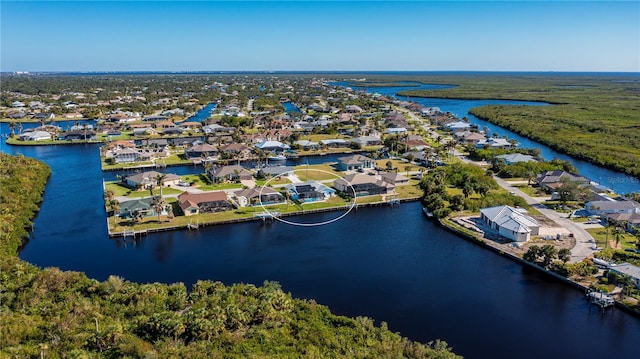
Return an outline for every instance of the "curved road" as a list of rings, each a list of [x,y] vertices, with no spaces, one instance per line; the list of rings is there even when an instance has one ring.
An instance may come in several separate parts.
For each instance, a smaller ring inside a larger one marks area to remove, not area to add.
[[[570,220],[565,213],[559,213],[546,207],[537,199],[528,195],[516,187],[514,187],[501,178],[494,176],[494,178],[501,187],[525,199],[526,203],[535,208],[548,218],[558,224],[558,226],[565,228],[571,232],[574,236],[576,244],[571,250],[572,255],[570,262],[577,262],[596,252],[592,247],[596,246],[593,237],[583,228],[581,223],[576,223]]]

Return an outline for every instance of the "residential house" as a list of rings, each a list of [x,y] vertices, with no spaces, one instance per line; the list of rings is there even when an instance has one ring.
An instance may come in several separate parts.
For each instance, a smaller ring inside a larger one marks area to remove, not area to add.
[[[286,198],[281,193],[270,187],[256,187],[244,189],[234,192],[234,195],[239,205],[243,207],[258,205],[265,205],[282,204],[286,202]]]
[[[140,160],[140,154],[137,149],[131,148],[119,148],[111,151],[111,157],[108,152],[106,158],[113,158],[115,163],[129,163],[136,162]]]
[[[253,179],[253,173],[247,169],[239,165],[230,165],[228,166],[215,167],[210,173],[210,177],[216,182],[229,181],[250,180]]]
[[[316,150],[320,149],[320,144],[317,142],[315,142],[307,140],[298,140],[293,143],[299,146],[304,150]]]
[[[325,139],[319,141],[322,146],[324,146],[334,148],[345,148],[349,147],[349,143],[343,139]]]
[[[470,123],[462,121],[457,121],[455,122],[451,122],[444,125],[444,127],[454,132],[460,130],[467,130],[471,128],[472,126]]]
[[[395,172],[388,172],[382,174],[381,177],[382,180],[395,186],[400,186],[409,184],[409,178],[399,173]]]
[[[170,136],[175,135],[179,135],[183,134],[184,130],[182,128],[174,126],[170,127],[166,127],[162,129],[162,134],[165,135]]]
[[[386,194],[393,193],[395,188],[395,185],[375,177],[363,174],[351,174],[338,179],[337,179],[332,183],[334,188],[350,197],[355,197]]]
[[[219,151],[211,145],[204,143],[200,144],[194,145],[193,146],[185,150],[185,156],[188,158],[197,158],[217,156]]]
[[[624,213],[629,214],[640,214],[640,203],[632,200],[624,199],[614,200],[591,201],[586,203],[585,208],[589,213],[593,215],[616,214],[620,214]]]
[[[68,131],[62,135],[62,139],[69,140],[85,140],[96,139],[96,132],[94,131],[75,130],[73,131]]]
[[[576,182],[580,185],[586,186],[590,184],[590,180],[582,176],[575,174],[570,173],[562,170],[556,170],[552,171],[549,171],[539,174],[536,179],[536,182],[541,188],[553,190],[559,187],[566,181]]]
[[[28,132],[25,132],[21,134],[18,138],[19,140],[24,141],[44,141],[51,140],[52,138],[51,134],[49,132],[43,131],[32,131]]]
[[[165,174],[155,171],[148,171],[124,177],[122,180],[123,183],[129,187],[136,189],[145,189],[152,188],[156,187],[161,176],[165,176],[159,184],[164,187],[168,187],[174,185],[178,185],[181,179],[181,177],[175,174],[169,173]]]
[[[152,197],[144,197],[146,198],[135,199],[121,202],[118,209],[119,217],[124,218],[132,218],[136,214],[143,218],[157,216],[158,214],[153,204],[154,198]],[[168,215],[167,209],[166,207],[161,210],[160,215]]]
[[[408,129],[405,127],[390,127],[385,130],[386,135],[387,134],[392,134],[392,135],[396,134],[400,134],[407,133]]]
[[[221,146],[217,149],[221,154],[225,154],[228,156],[239,159],[247,159],[251,157],[252,152],[252,148],[244,144],[236,143],[232,143],[230,144]]]
[[[616,222],[624,226],[624,228],[627,232],[634,233],[640,232],[640,213],[634,213],[621,213],[603,214],[602,218],[607,220],[610,222]]]
[[[520,242],[525,242],[529,240],[532,235],[538,235],[540,226],[536,220],[517,209],[505,205],[481,209],[481,220],[492,229],[497,231],[502,236],[513,241]]]
[[[640,267],[632,264],[626,263],[621,264],[613,265],[609,267],[609,273],[615,273],[626,276],[630,277],[634,281],[636,288],[640,289]]]
[[[277,152],[286,150],[290,148],[291,147],[287,145],[278,141],[272,140],[263,140],[262,142],[255,144],[255,147],[263,151]]]
[[[503,138],[488,138],[486,139],[477,141],[475,146],[477,147],[475,148],[496,148],[509,149],[513,148],[518,145],[517,144],[515,145],[511,143],[507,140]]]
[[[226,192],[222,191],[215,191],[211,192],[196,193],[184,192],[178,196],[179,205],[185,216],[189,216],[204,213],[209,213],[228,210],[232,209],[232,204],[228,201]]]
[[[519,153],[515,153],[511,154],[507,154],[495,156],[498,159],[502,159],[508,165],[523,162],[536,162],[535,158],[533,156],[521,154]]]
[[[310,180],[306,182],[300,183],[287,184],[284,188],[289,192],[291,199],[304,203],[323,201],[335,196],[336,191],[316,181]]]
[[[342,157],[337,158],[337,169],[344,171],[349,171],[353,170],[358,171],[362,171],[366,169],[371,169],[375,168],[376,164],[375,160],[365,156],[358,154]]]
[[[354,142],[359,144],[362,146],[375,146],[382,145],[382,141],[380,137],[376,136],[362,136],[351,140],[351,142]]]
[[[187,148],[204,143],[200,137],[182,137],[180,138],[175,138],[169,139],[169,143],[173,144],[173,146]]]

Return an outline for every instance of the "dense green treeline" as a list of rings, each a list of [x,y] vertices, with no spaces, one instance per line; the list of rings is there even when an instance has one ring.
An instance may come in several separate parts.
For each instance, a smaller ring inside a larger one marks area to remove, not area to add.
[[[388,330],[386,323],[376,327],[371,319],[361,317],[354,319],[331,314],[328,308],[311,301],[294,299],[274,282],[265,282],[262,287],[245,284],[226,286],[220,282],[198,281],[189,292],[184,284],[136,284],[114,276],[103,282],[91,279],[82,273],[62,271],[56,268],[40,269],[17,258],[16,252],[27,232],[23,230],[35,213],[50,172],[47,166],[33,159],[0,154],[0,180],[2,237],[0,258],[0,357],[31,358],[43,357],[50,358],[269,358],[452,358],[456,356],[447,349],[446,343],[437,341],[428,345],[412,342]]]
[[[512,195],[501,189],[493,178],[491,170],[487,171],[477,166],[460,162],[455,162],[448,166],[438,168],[430,171],[424,175],[419,185],[423,192],[422,201],[426,208],[437,218],[443,218],[447,216],[453,211],[464,211],[476,212],[483,208],[507,204],[513,206],[527,207],[526,202],[520,197]]]
[[[509,74],[495,75],[475,75],[412,77],[417,81],[425,83],[456,84],[454,88],[438,90],[414,90],[401,92],[405,96],[473,99],[493,99],[539,101],[556,104],[552,106],[516,106],[510,105],[484,106],[470,110],[473,115],[545,144],[559,151],[636,176],[640,176],[640,80],[637,75],[613,76]],[[399,81],[395,77],[388,81]]]

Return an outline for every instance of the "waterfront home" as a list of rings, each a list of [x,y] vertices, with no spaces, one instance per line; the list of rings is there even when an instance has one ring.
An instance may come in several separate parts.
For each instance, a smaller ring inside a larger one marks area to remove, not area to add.
[[[359,144],[362,146],[375,146],[382,145],[382,141],[380,137],[378,136],[362,136],[351,140],[351,142],[354,142]]]
[[[118,211],[119,217],[124,218],[131,218],[135,216],[135,214],[143,218],[157,216],[157,213],[153,205],[153,197],[146,197],[144,198],[136,199],[120,202]],[[168,213],[164,210],[159,214],[164,215]]]
[[[134,142],[137,148],[138,147],[143,147],[160,148],[164,148],[168,147],[169,143],[167,139],[162,138],[160,139],[136,139]]]
[[[299,146],[304,150],[316,150],[320,149],[320,145],[318,142],[314,142],[309,140],[299,140],[294,142],[294,144]]]
[[[215,124],[210,124],[202,127],[202,131],[206,134],[214,134],[220,132],[228,132],[226,127],[213,123]]]
[[[198,145],[204,143],[200,137],[183,137],[179,138],[175,138],[169,139],[169,144],[170,142],[173,146],[187,148]]]
[[[342,157],[337,158],[337,168],[342,171],[352,171],[350,170],[358,171],[362,171],[366,169],[373,169],[376,164],[375,160],[365,156],[358,154]]]
[[[363,174],[352,174],[342,177],[344,178],[336,179],[333,183],[333,187],[339,191],[350,197],[356,197],[374,195],[389,194],[394,192],[395,186],[391,183],[386,182],[376,177]]]
[[[306,181],[308,182],[288,184],[285,187],[292,199],[304,203],[323,201],[335,196],[336,191],[333,189],[313,180]]]
[[[389,172],[381,174],[381,179],[385,182],[389,183],[395,186],[400,186],[409,184],[409,178],[399,173],[395,172]]]
[[[215,182],[233,181],[248,180],[253,179],[253,173],[247,169],[239,165],[230,165],[226,166],[215,167],[209,174],[210,176]]]
[[[626,263],[621,263],[623,264],[613,265],[609,267],[609,273],[615,273],[626,276],[630,277],[633,281],[636,287],[636,288],[640,289],[640,267],[632,264]]]
[[[510,149],[514,147],[516,145],[514,145],[507,140],[503,138],[488,138],[486,139],[477,141],[475,145],[477,149],[478,148],[495,148]]]
[[[533,156],[521,154],[522,153],[514,153],[512,154],[507,154],[495,156],[495,158],[500,159],[501,159],[508,165],[523,162],[536,162],[535,158]]]
[[[171,173],[165,174],[155,171],[147,171],[140,173],[124,177],[122,180],[123,183],[129,187],[136,189],[145,189],[157,187],[160,176],[164,176],[159,184],[164,187],[174,185],[178,185],[182,177]]]
[[[319,141],[322,146],[324,146],[334,148],[345,148],[349,147],[349,143],[347,142],[343,139],[325,139]]]
[[[567,181],[576,182],[580,185],[585,185],[585,186],[590,184],[590,180],[582,176],[575,174],[570,173],[562,170],[555,170],[541,173],[536,178],[536,183],[543,189],[553,190],[563,185],[563,181]]]
[[[52,113],[39,113],[35,115],[34,116],[33,118],[37,120],[51,120],[55,118],[55,115]]]
[[[536,220],[529,216],[523,213],[519,210],[509,206],[505,205],[481,209],[481,220],[492,229],[497,231],[501,236],[516,242],[525,242],[529,240],[532,235],[538,235],[540,226]]]
[[[619,200],[613,200],[591,201],[586,203],[585,208],[591,215],[618,214],[626,213],[627,214],[640,214],[640,203],[632,200],[622,198]]]
[[[217,150],[222,154],[226,154],[232,157],[242,159],[246,159],[250,157],[252,153],[252,148],[244,144],[238,143],[231,143],[231,144],[220,146]]]
[[[268,151],[273,152],[282,151],[290,148],[289,146],[279,141],[271,140],[263,140],[263,141],[254,145],[257,149],[259,149],[263,151]]]
[[[109,142],[107,146],[108,148],[109,149],[114,150],[126,148],[135,148],[136,146],[134,142],[130,140],[117,140],[115,141]]]
[[[157,133],[157,131],[150,127],[143,127],[141,128],[133,128],[133,135],[137,137],[152,135],[158,134]]]
[[[211,145],[204,143],[194,145],[189,148],[185,150],[185,156],[188,158],[198,158],[216,156],[218,155],[218,150]]]
[[[49,132],[43,131],[32,131],[30,132],[26,132],[22,134],[18,137],[19,140],[24,141],[42,141],[51,140],[52,138],[51,134]]]
[[[85,140],[96,139],[96,133],[95,131],[73,130],[72,131],[68,131],[61,136],[61,139],[68,140]]]
[[[244,207],[258,205],[265,205],[282,204],[286,202],[286,198],[281,193],[270,187],[256,187],[244,189],[234,192],[234,196],[239,206]]]
[[[207,213],[230,210],[233,207],[227,198],[226,192],[222,191],[214,191],[212,192],[195,193],[185,192],[181,193],[178,197],[179,205],[185,216],[189,216],[203,213]]]
[[[457,121],[455,122],[451,122],[444,125],[444,127],[454,132],[460,130],[466,130],[470,129],[472,125],[470,123],[462,121]]]
[[[113,158],[114,163],[129,163],[136,162],[140,160],[140,154],[137,149],[131,148],[118,148],[107,152],[105,158]]]
[[[294,167],[292,166],[267,166],[259,169],[257,175],[260,178],[264,178],[282,175],[288,172],[290,172],[294,171]]]

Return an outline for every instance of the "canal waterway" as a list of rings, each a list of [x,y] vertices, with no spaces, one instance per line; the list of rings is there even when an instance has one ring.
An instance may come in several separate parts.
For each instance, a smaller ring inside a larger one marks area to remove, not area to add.
[[[227,284],[239,282],[260,284],[265,280],[277,280],[296,297],[313,299],[328,306],[336,313],[352,316],[369,316],[412,339],[425,342],[437,338],[444,339],[459,353],[469,357],[565,358],[632,357],[638,353],[636,343],[640,329],[640,319],[618,310],[610,310],[603,315],[587,303],[582,293],[447,232],[422,216],[419,202],[406,203],[393,207],[361,208],[338,222],[318,228],[296,227],[277,222],[267,225],[257,222],[207,227],[198,231],[178,231],[153,234],[135,242],[109,239],[106,233],[106,219],[102,203],[102,176],[97,145],[19,147],[2,145],[2,151],[37,158],[51,165],[52,173],[31,238],[20,254],[21,258],[42,267],[50,266],[85,272],[90,277],[103,280],[110,275],[117,275],[136,282],[183,282],[190,285],[199,279],[219,280]],[[321,221],[334,215],[330,213],[304,219]]]
[[[444,112],[449,112],[460,118],[467,117],[470,123],[475,124],[481,129],[487,127],[490,133],[496,133],[501,137],[505,135],[510,139],[514,139],[518,141],[520,148],[536,148],[540,149],[542,157],[548,160],[555,158],[571,161],[578,170],[580,174],[613,190],[622,194],[640,190],[640,180],[632,176],[592,164],[586,161],[574,158],[568,155],[558,152],[547,146],[519,135],[513,132],[483,120],[469,113],[469,109],[485,105],[516,105],[545,106],[549,104],[539,102],[498,100],[476,100],[454,99],[408,97],[395,95],[401,91],[426,89],[431,90],[450,88],[452,86],[441,85],[421,84],[419,86],[371,87],[360,87],[344,82],[334,82],[333,84],[344,87],[349,86],[355,90],[361,90],[371,93],[375,93],[417,103],[429,107],[437,107]]]

